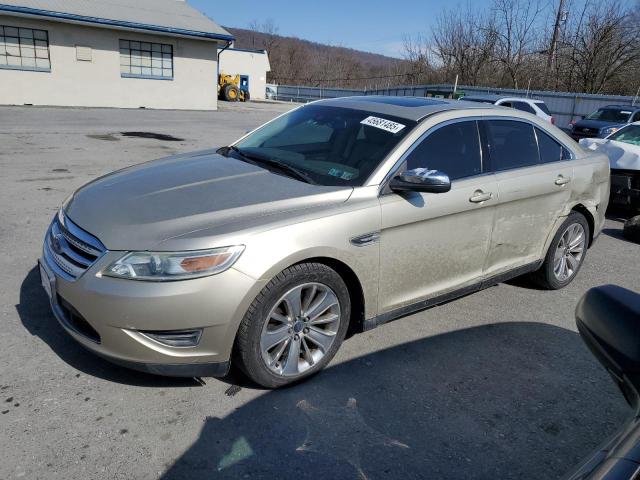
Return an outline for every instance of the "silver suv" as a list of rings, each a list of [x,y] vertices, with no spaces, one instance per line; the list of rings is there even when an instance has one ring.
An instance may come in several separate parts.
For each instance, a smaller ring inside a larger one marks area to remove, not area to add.
[[[561,131],[531,114],[468,102],[412,98],[367,96],[327,100],[305,105],[275,119],[228,147],[167,158],[118,171],[83,186],[64,203],[46,234],[40,266],[43,283],[58,321],[82,345],[115,363],[158,374],[177,376],[219,376],[227,374],[231,359],[256,383],[275,388],[311,375],[325,366],[336,353],[348,329],[368,330],[386,322],[519,275],[530,274],[544,287],[557,290],[573,280],[603,225],[609,192],[609,162],[604,155],[583,150]]]

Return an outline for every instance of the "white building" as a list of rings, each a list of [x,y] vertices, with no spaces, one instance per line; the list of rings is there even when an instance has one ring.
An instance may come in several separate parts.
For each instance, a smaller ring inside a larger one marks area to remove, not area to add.
[[[217,108],[217,51],[234,40],[228,32],[181,0],[0,0],[0,105],[41,105],[103,107],[213,110]]]
[[[264,50],[255,50],[227,48],[219,52],[219,72],[231,75],[245,75],[249,77],[249,91],[251,99],[265,99],[267,72],[271,71],[267,52]]]

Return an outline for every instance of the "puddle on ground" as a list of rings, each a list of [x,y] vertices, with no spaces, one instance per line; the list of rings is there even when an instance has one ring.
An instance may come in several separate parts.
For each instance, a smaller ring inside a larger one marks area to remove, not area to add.
[[[85,135],[89,138],[108,141],[119,141],[120,139],[116,137],[112,134],[92,134],[88,135]]]
[[[184,139],[176,137],[171,135],[149,132],[121,132],[121,135],[128,137],[134,137],[154,139],[164,141],[184,141]]]

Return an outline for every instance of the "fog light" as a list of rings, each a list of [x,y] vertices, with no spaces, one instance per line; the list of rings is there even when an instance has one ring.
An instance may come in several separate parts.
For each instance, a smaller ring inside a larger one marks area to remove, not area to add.
[[[163,345],[173,347],[194,347],[199,343],[202,333],[202,329],[193,329],[195,330],[153,331],[138,331],[143,335]]]

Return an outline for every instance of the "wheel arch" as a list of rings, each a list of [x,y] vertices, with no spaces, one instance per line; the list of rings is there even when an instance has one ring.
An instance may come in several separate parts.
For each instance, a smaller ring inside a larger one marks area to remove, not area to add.
[[[331,268],[338,273],[345,283],[348,290],[351,302],[351,315],[349,321],[349,329],[347,333],[347,338],[362,330],[365,314],[365,297],[363,287],[358,276],[350,266],[342,261],[334,258],[328,257],[318,256],[305,259],[294,264],[309,263],[318,263],[323,264]]]
[[[587,221],[589,228],[589,239],[588,247],[591,247],[594,237],[595,223],[595,219],[592,213],[588,209],[587,207],[580,203],[578,203],[572,207],[571,212],[575,212],[579,213],[583,215]]]

